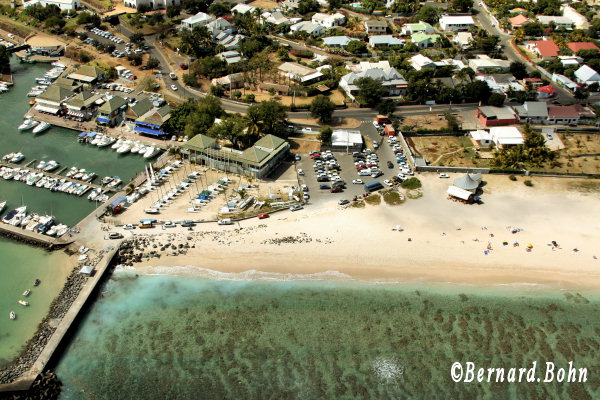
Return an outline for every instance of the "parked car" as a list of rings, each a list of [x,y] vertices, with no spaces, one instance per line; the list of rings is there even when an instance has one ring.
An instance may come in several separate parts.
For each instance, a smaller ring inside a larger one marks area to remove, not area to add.
[[[174,222],[170,221],[166,221],[165,223],[164,221],[163,227],[168,228],[172,228],[176,227],[176,224]]]
[[[389,169],[393,169],[394,167],[393,163],[391,161],[387,161],[387,166]]]
[[[170,86],[173,91],[177,91],[178,89],[176,85],[172,85]]]
[[[307,192],[303,193],[303,198],[304,200],[308,200],[310,197],[309,193],[305,193]]]
[[[340,205],[344,205],[349,204],[349,200],[345,199],[342,199],[338,201],[339,206]]]
[[[267,213],[261,213],[257,215],[258,219],[264,219],[269,218],[269,214]]]
[[[363,184],[364,182],[360,179],[355,179],[351,181],[353,182],[351,183],[356,184]]]
[[[296,154],[294,157],[295,161],[300,161],[301,159],[300,155]]]
[[[121,233],[117,232],[110,232],[108,237],[110,238],[108,239],[119,239],[123,238],[123,235]]]
[[[306,184],[302,184],[301,187],[302,191],[304,192],[308,192],[309,190],[307,185]]]
[[[290,211],[297,211],[302,209],[304,208],[300,205],[296,204],[291,206],[290,207]]]
[[[330,185],[322,184],[319,187],[319,189],[323,190],[327,190],[331,189],[331,186]]]
[[[131,224],[127,224],[123,226],[123,229],[130,230],[132,230],[136,228],[135,225]]]
[[[449,178],[449,175],[445,173],[441,173],[437,175],[439,176],[437,177],[442,178]]]
[[[331,189],[331,193],[336,193],[341,192],[343,191],[343,187],[337,186],[332,188]]]
[[[304,169],[298,169],[298,175],[305,175],[304,171],[302,170]]]
[[[393,185],[392,181],[386,179],[386,180],[383,181],[384,184],[388,186],[393,186]]]

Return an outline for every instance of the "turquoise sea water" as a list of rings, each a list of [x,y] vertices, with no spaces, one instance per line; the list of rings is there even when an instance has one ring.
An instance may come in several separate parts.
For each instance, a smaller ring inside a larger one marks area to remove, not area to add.
[[[63,253],[50,253],[11,241],[0,239],[0,335],[0,365],[17,354],[22,345],[26,343],[47,311],[51,301],[59,292],[69,271],[65,268]],[[30,160],[54,160],[66,166],[76,166],[94,171],[100,176],[118,175],[125,181],[143,169],[144,160],[138,156],[121,156],[110,150],[79,144],[76,139],[77,132],[53,126],[43,134],[35,135],[30,131],[21,133],[17,128],[29,106],[26,94],[35,83],[35,79],[49,69],[50,65],[28,65],[12,63],[15,84],[11,91],[0,95],[0,155],[20,151],[27,157],[22,164]],[[23,204],[27,205],[30,212],[53,214],[58,221],[73,226],[97,206],[86,198],[53,192],[0,178],[0,201],[8,201],[7,207],[1,215]],[[42,280],[42,285],[34,290],[29,298],[30,306],[25,308],[17,303],[25,289],[29,288],[36,277]],[[17,320],[11,322],[7,316],[12,309],[17,313]]]
[[[572,293],[550,294],[535,291],[521,292],[509,289],[483,289],[452,287],[428,288],[329,281],[276,282],[230,281],[171,276],[143,276],[133,279],[128,273],[117,273],[107,284],[72,339],[57,367],[58,376],[64,384],[63,400],[107,398],[114,399],[524,399],[599,399],[600,349],[600,303],[589,295]],[[541,364],[551,361],[564,368],[569,360],[588,369],[588,383],[454,383],[449,370],[455,361],[471,361],[482,367],[530,367],[533,360]]]

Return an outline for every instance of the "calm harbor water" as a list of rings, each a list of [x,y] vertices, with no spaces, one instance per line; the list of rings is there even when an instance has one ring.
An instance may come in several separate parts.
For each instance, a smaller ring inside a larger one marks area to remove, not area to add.
[[[14,242],[0,239],[0,321],[0,364],[15,356],[21,347],[31,336],[48,309],[50,302],[59,292],[68,273],[63,253],[50,253]],[[0,95],[0,155],[20,151],[27,157],[22,164],[30,160],[54,160],[65,166],[76,166],[94,171],[101,177],[107,175],[118,175],[125,181],[143,169],[144,161],[140,156],[121,156],[110,150],[79,144],[76,139],[78,132],[54,126],[42,134],[35,135],[31,131],[20,132],[17,128],[29,106],[26,94],[35,83],[35,79],[52,67],[48,65],[28,65],[13,63],[15,85],[10,92]],[[88,199],[28,186],[23,183],[0,179],[0,202],[7,200],[7,206],[2,214],[23,204],[27,205],[28,211],[55,215],[58,221],[73,226],[96,207]],[[30,306],[26,308],[16,303],[25,289],[30,288],[35,278],[42,279],[42,285],[34,290],[28,299]],[[12,309],[17,313],[17,320],[11,322],[7,316]]]
[[[171,276],[142,276],[134,279],[129,272],[117,272],[109,281],[76,332],[57,367],[59,378],[64,382],[63,400],[107,398],[131,399],[154,398],[191,399],[475,399],[599,399],[600,301],[586,294],[567,293],[519,292],[513,289],[432,288],[325,281],[269,282],[217,280]],[[533,361],[543,364],[551,360],[562,368],[570,361],[589,370],[587,383],[466,384],[453,382],[449,371],[454,361],[471,361],[483,367],[530,367]]]

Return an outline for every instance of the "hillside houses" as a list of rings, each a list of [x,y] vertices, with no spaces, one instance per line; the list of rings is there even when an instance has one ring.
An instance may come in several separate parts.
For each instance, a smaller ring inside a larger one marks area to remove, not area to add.
[[[344,15],[340,13],[336,13],[332,15],[325,14],[321,13],[315,13],[312,17],[311,21],[315,24],[320,25],[325,28],[330,28],[343,25],[347,21]]]
[[[372,67],[369,62],[361,63],[361,70],[357,72],[352,72],[342,77],[339,85],[345,92],[348,96],[354,100],[359,89],[356,85],[356,81],[361,78],[366,77],[382,81],[381,82],[383,87],[388,90],[388,96],[396,96],[404,94],[408,85],[407,81],[404,78],[395,68],[390,67],[388,61],[378,62],[376,67]]]
[[[476,24],[473,19],[470,15],[448,15],[446,14],[441,16],[439,20],[439,24],[442,30],[447,31],[452,31],[456,32],[461,31],[467,31]]]

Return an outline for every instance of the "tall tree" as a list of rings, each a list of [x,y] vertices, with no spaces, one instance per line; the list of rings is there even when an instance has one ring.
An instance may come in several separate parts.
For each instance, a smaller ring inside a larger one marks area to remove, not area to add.
[[[510,63],[509,69],[510,73],[516,78],[520,80],[528,76],[527,71],[526,65],[523,63],[519,61],[515,61]]]
[[[11,73],[10,62],[10,54],[5,46],[1,45],[0,46],[0,73],[3,74],[9,74]]]
[[[257,132],[263,135],[271,134],[282,138],[286,138],[288,134],[286,123],[287,113],[287,108],[278,102],[273,100],[270,100],[249,106],[247,110],[247,124],[249,133]]]
[[[372,107],[376,106],[380,102],[382,97],[386,96],[388,94],[388,90],[384,88],[380,80],[375,79],[367,77],[356,79],[355,84],[359,89],[356,98],[362,103]]]
[[[312,100],[310,107],[310,112],[312,117],[318,119],[322,123],[327,123],[331,122],[333,113],[336,107],[334,103],[327,97],[322,95],[318,95]]]

